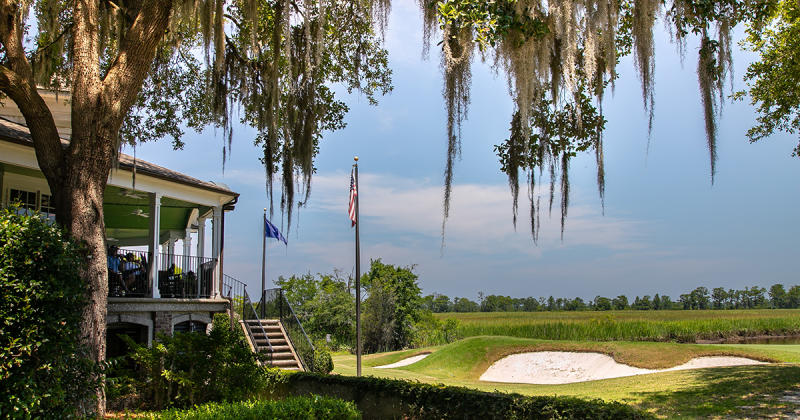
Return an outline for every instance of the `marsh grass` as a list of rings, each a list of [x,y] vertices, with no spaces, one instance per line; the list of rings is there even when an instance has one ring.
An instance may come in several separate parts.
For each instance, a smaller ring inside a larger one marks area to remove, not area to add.
[[[800,309],[767,310],[645,311],[624,311],[536,312],[447,313],[436,315],[441,319],[457,319],[459,323],[457,334],[461,337],[484,336],[505,336],[554,340],[631,341],[690,342],[737,337],[749,337],[765,335],[800,335]]]

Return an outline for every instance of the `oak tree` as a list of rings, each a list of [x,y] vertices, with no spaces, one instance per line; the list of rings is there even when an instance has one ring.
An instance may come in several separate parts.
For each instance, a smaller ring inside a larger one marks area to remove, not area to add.
[[[1,0],[0,5],[0,91],[18,106],[30,131],[37,159],[51,190],[58,223],[66,227],[75,238],[84,242],[91,257],[84,264],[81,275],[88,285],[88,300],[81,331],[95,361],[104,360],[107,292],[108,293],[103,201],[107,179],[123,142],[144,141],[170,134],[179,148],[182,123],[197,129],[212,123],[223,128],[230,143],[233,112],[242,109],[243,121],[259,129],[268,180],[279,172],[282,179],[282,206],[292,214],[296,173],[307,196],[321,132],[341,128],[346,107],[328,86],[333,82],[363,93],[371,101],[391,88],[386,56],[374,27],[386,17],[381,2],[363,2],[268,0],[45,0],[31,1]],[[70,90],[72,136],[68,143],[61,143],[52,114],[39,94],[38,87]],[[102,390],[95,406],[100,415],[105,410]]]

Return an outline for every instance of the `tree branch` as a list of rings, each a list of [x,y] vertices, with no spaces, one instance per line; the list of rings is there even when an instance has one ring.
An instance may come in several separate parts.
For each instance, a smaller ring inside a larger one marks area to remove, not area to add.
[[[75,154],[77,149],[81,149],[85,140],[89,135],[87,128],[92,127],[100,91],[99,28],[99,3],[91,0],[74,0],[72,36],[72,65],[73,71],[71,121],[73,134],[69,148],[69,155]]]
[[[61,165],[63,161],[63,151],[57,129],[52,114],[36,88],[33,78],[33,71],[22,44],[24,29],[22,22],[22,9],[17,1],[10,0],[1,0],[0,5],[0,17],[4,24],[0,26],[0,43],[4,45],[8,67],[0,65],[0,88],[17,106],[25,119],[33,141],[38,163],[48,181],[61,179]]]
[[[100,116],[107,121],[116,133],[123,120],[130,108],[134,104],[152,64],[158,45],[163,38],[168,27],[169,19],[173,4],[172,0],[146,0],[120,44],[119,53],[112,63],[102,83],[102,100],[111,112]]]

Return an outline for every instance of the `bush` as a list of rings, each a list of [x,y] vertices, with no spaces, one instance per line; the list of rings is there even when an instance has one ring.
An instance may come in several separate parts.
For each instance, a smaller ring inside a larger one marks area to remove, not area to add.
[[[18,215],[16,208],[0,210],[0,340],[0,418],[48,418],[71,417],[82,414],[78,412],[78,404],[92,398],[99,384],[98,366],[88,358],[88,353],[80,342],[80,327],[82,312],[86,303],[86,286],[79,274],[79,269],[86,254],[65,232],[41,217]]]
[[[366,418],[444,419],[448,418],[459,419],[464,418],[511,419],[648,419],[654,416],[624,404],[599,400],[585,400],[573,397],[541,396],[530,397],[514,394],[484,392],[466,388],[370,377],[349,377],[301,372],[284,375],[284,380],[274,380],[272,392],[278,395],[295,395],[318,394],[354,402]]]
[[[314,352],[312,365],[309,369],[313,372],[323,374],[329,374],[334,368],[332,357],[328,349],[323,346],[317,345]]]
[[[199,333],[177,333],[171,337],[162,335],[149,347],[136,344],[130,339],[126,340],[133,350],[130,355],[139,367],[133,385],[140,400],[139,404],[154,409],[169,407],[186,407],[210,401],[235,401],[249,398],[262,390],[266,384],[264,370],[258,363],[260,356],[252,352],[246,342],[243,332],[238,328],[231,328],[229,316],[218,313],[214,318],[212,330],[208,335]]]
[[[445,320],[441,320],[435,317],[431,311],[425,311],[420,311],[420,315],[419,319],[414,325],[414,331],[412,345],[413,348],[426,347],[451,343],[459,339],[458,330],[459,320],[451,318]]]
[[[360,419],[360,414],[352,402],[347,402],[337,399],[313,395],[306,397],[294,397],[276,401],[248,401],[229,403],[211,403],[192,408],[184,411],[174,409],[150,415],[151,419],[166,420],[204,420],[277,419],[284,419],[291,420],[308,418],[319,419]]]

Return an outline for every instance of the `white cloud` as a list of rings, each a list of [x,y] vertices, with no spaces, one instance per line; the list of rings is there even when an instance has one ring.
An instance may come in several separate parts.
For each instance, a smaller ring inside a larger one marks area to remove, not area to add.
[[[576,204],[570,208],[564,242],[560,241],[560,226],[558,217],[548,218],[546,211],[541,217],[540,246],[534,246],[531,238],[526,196],[521,192],[518,230],[514,230],[511,219],[511,197],[507,185],[462,184],[453,186],[449,217],[446,226],[446,249],[491,254],[513,251],[530,256],[540,256],[543,249],[579,246],[593,246],[618,251],[630,252],[644,247],[639,238],[639,231],[644,227],[641,223],[608,216],[601,216],[599,208]],[[406,234],[420,235],[430,242],[436,242],[441,238],[443,199],[443,187],[428,180],[416,180],[391,176],[367,174],[360,177],[360,209],[362,220],[362,231],[369,229],[380,236]],[[341,213],[346,210],[349,184],[349,173],[319,174],[313,179],[316,187],[308,210]]]

